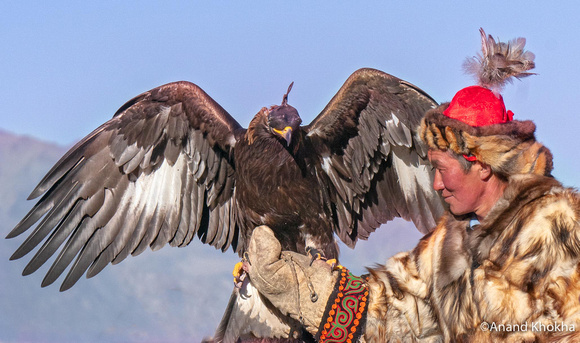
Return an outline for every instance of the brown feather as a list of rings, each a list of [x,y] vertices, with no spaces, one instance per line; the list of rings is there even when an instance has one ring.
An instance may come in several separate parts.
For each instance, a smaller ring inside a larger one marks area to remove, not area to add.
[[[521,37],[512,40],[507,43],[496,41],[490,34],[488,37],[481,27],[480,31],[482,42],[482,52],[475,57],[466,59],[463,66],[466,72],[474,75],[481,86],[491,89],[498,94],[505,84],[512,81],[512,78],[520,78],[535,74],[527,71],[535,68],[534,57],[534,53],[524,50],[526,39]]]

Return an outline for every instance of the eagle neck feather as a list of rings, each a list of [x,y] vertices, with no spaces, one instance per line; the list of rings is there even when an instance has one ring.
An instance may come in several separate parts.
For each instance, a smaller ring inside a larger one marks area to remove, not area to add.
[[[254,117],[250,123],[246,132],[246,138],[248,142],[248,145],[252,145],[257,139],[266,135],[270,135],[267,128],[268,127],[267,122],[267,116],[269,112],[268,108],[263,107]]]

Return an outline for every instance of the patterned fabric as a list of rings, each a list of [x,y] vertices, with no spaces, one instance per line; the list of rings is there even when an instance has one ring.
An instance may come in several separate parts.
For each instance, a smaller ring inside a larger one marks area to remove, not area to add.
[[[341,266],[341,275],[336,284],[333,292],[329,298],[323,318],[316,339],[321,343],[325,342],[329,343],[334,342],[356,342],[361,335],[361,331],[365,324],[366,316],[368,292],[368,287],[366,283],[368,276],[357,277],[351,274],[349,270]]]

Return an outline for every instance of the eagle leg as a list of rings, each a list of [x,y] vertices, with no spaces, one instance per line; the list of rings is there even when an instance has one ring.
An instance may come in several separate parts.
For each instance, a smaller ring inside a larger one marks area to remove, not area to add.
[[[310,264],[311,266],[313,262],[317,260],[322,260],[326,262],[328,264],[334,269],[338,264],[337,260],[335,259],[328,259],[325,257],[323,252],[318,249],[308,246],[306,248],[306,252],[308,256],[309,256],[311,260]]]

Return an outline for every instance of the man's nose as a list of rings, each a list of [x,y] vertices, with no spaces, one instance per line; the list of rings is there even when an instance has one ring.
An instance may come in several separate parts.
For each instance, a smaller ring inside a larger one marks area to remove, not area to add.
[[[443,190],[444,189],[444,185],[440,172],[436,169],[435,171],[433,183],[433,188],[437,191]]]

